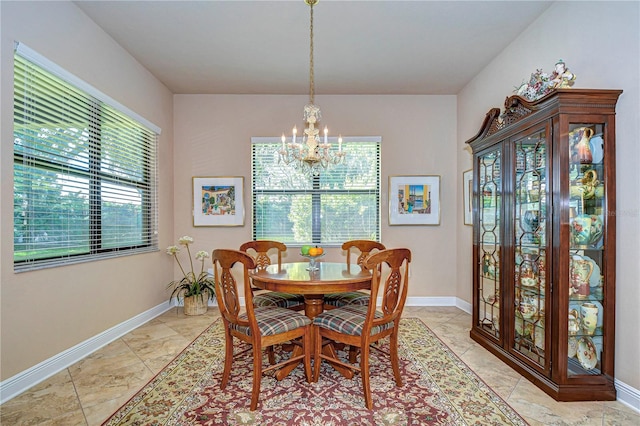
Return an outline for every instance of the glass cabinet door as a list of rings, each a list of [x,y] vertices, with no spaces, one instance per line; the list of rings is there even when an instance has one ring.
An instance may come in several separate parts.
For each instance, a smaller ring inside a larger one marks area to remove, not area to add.
[[[480,263],[478,282],[478,315],[477,322],[483,330],[499,340],[500,334],[500,262],[501,197],[502,192],[501,173],[501,151],[495,150],[478,157],[478,192],[476,200],[478,204],[478,226],[479,236],[478,255]]]
[[[513,242],[514,250],[514,331],[513,350],[542,367],[546,367],[547,354],[545,352],[546,332],[545,315],[546,306],[545,299],[547,276],[547,180],[547,143],[545,129],[514,142],[515,153]]]
[[[604,215],[606,211],[604,149],[603,124],[594,124],[578,123],[570,125],[569,140],[569,242],[568,313],[568,351],[567,376],[590,374],[601,374],[601,364],[603,348],[603,323],[605,314],[603,293],[604,279],[602,272],[606,249],[603,243],[604,231]]]

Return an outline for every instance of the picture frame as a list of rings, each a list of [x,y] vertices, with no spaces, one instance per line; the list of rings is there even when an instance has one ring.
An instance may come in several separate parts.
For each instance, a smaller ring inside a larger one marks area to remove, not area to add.
[[[244,202],[244,177],[233,176],[231,177],[192,177],[192,184],[193,216],[193,227],[219,226],[243,226],[245,213]]]
[[[440,176],[430,175],[410,175],[406,176],[389,176],[389,225],[440,225]]]
[[[464,225],[473,226],[473,214],[472,216],[473,208],[472,198],[473,194],[473,177],[472,170],[468,170],[463,173],[463,198],[464,220]]]

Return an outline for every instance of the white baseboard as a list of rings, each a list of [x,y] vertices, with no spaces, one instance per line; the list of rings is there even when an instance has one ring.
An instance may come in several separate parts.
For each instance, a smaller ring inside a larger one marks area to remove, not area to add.
[[[640,413],[640,390],[634,388],[614,378],[614,383],[616,388],[617,394],[617,400],[622,403],[628,406],[639,413]]]
[[[111,328],[24,371],[10,378],[0,382],[0,404],[4,403],[21,393],[72,365],[94,352],[172,308],[169,303],[165,302]]]
[[[457,298],[456,297],[456,302],[455,306],[462,310],[471,315],[472,313],[472,304],[461,299]]]
[[[20,373],[0,383],[0,405],[82,359],[101,348],[165,312],[175,306],[165,302],[161,304],[103,332]],[[468,313],[473,310],[470,303],[455,297],[408,297],[405,306],[454,306]],[[618,401],[639,412],[640,412],[640,391],[618,380],[615,380]],[[215,302],[210,301],[208,306],[218,306]],[[240,301],[244,305],[244,300]]]
[[[405,306],[456,306],[456,297],[407,297],[406,301]],[[377,302],[380,304],[382,299],[380,297]]]

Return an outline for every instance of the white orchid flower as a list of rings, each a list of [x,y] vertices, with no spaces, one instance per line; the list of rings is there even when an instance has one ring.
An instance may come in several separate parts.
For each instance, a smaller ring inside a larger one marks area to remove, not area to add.
[[[182,245],[188,246],[190,244],[194,242],[194,240],[192,237],[188,236],[184,236],[179,239],[179,244]]]
[[[196,259],[198,260],[202,260],[206,259],[210,257],[208,252],[206,251],[198,251],[196,254]]]

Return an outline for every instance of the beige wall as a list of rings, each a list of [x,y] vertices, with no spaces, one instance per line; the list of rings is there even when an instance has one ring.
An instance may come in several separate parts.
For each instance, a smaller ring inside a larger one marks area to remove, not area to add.
[[[617,284],[615,370],[616,378],[636,389],[640,389],[640,341],[638,331],[640,320],[640,287],[638,278],[640,274],[640,176],[638,169],[640,154],[638,142],[640,111],[640,66],[639,61],[640,43],[639,30],[640,4],[636,2],[558,2],[552,6],[518,38],[496,58],[458,96],[458,136],[457,165],[460,171],[471,167],[471,157],[464,148],[464,141],[476,134],[486,113],[491,107],[502,107],[505,97],[534,71],[539,68],[551,72],[556,61],[562,58],[577,76],[575,88],[623,89],[617,108],[616,126],[617,198]],[[471,244],[471,227],[458,226],[458,266],[461,272],[457,293],[458,297],[468,301],[471,297],[471,266],[468,256]]]
[[[382,136],[382,242],[389,247],[405,246],[413,251],[411,296],[453,296],[456,282],[455,245],[456,220],[457,174],[455,160],[456,142],[456,96],[316,96],[316,104],[322,108],[323,124],[329,126],[331,133],[353,136]],[[251,239],[250,192],[250,140],[252,136],[278,136],[285,132],[289,132],[293,125],[302,126],[302,110],[308,100],[308,96],[222,95],[177,95],[174,99],[175,137],[175,230],[177,234],[192,233],[200,249],[239,247],[241,243]],[[244,227],[192,228],[191,203],[191,176],[245,176],[245,203],[247,211]],[[388,226],[388,175],[441,175],[441,226]],[[341,249],[329,249],[327,259],[343,259]],[[291,252],[291,261],[299,261],[300,257]]]
[[[167,299],[165,284],[172,280],[173,272],[172,260],[161,251],[151,253],[17,274],[13,272],[12,112],[13,40],[20,41],[163,129],[159,144],[160,184],[160,247],[168,245],[173,238],[172,109],[172,96],[169,91],[70,2],[1,2],[1,7],[1,103],[0,130],[1,140],[0,245],[1,379],[6,379],[149,309],[160,304]]]

